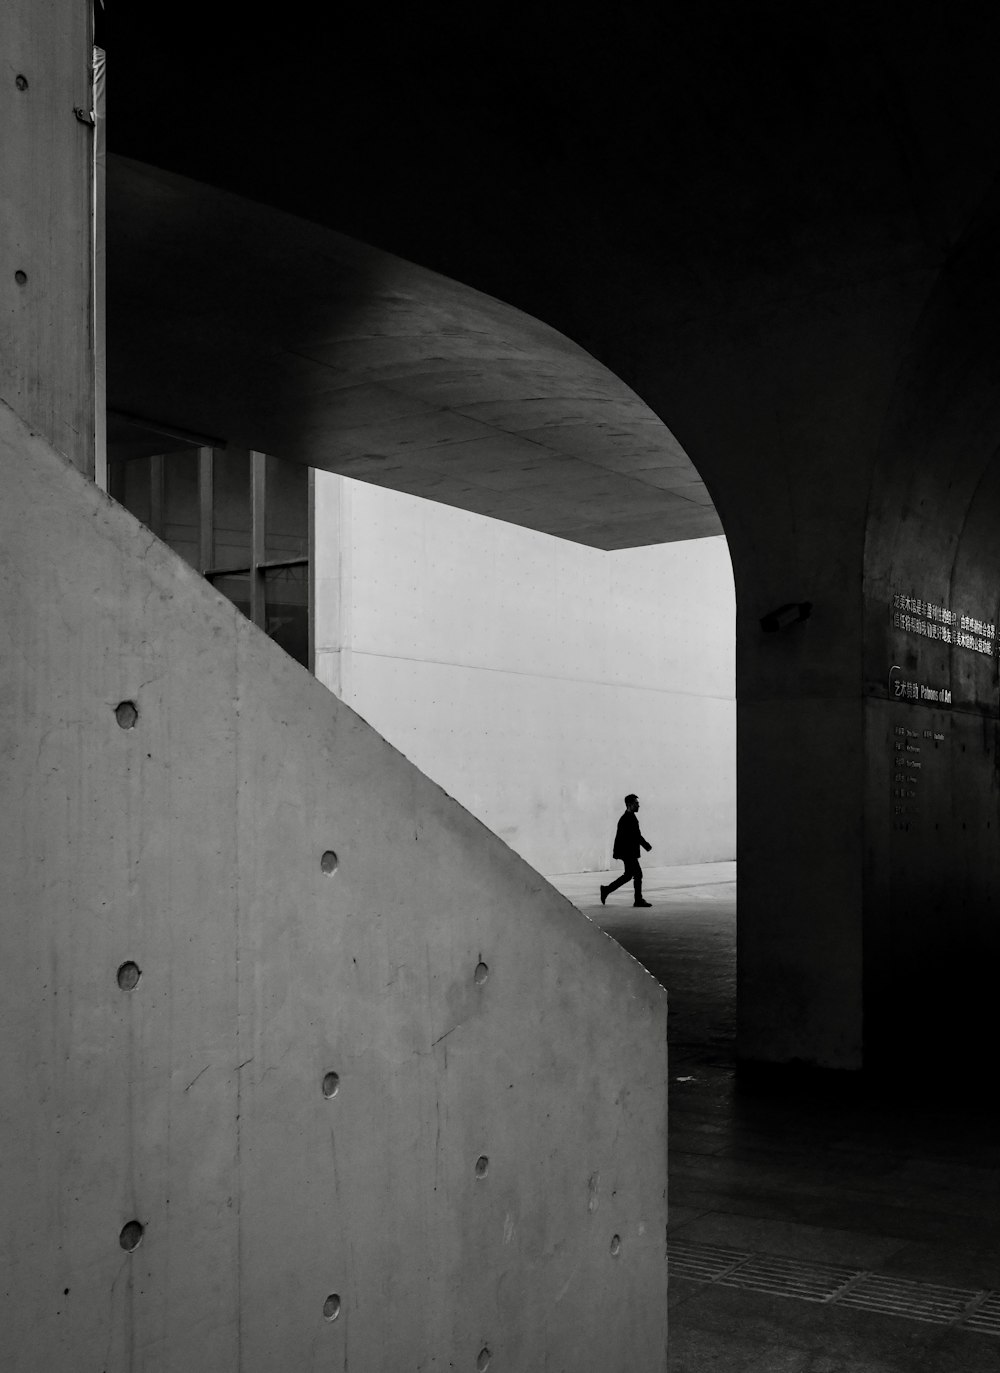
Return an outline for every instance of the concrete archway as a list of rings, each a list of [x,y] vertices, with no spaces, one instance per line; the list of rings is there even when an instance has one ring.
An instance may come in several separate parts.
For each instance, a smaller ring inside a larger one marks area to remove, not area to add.
[[[325,559],[344,555],[359,594],[356,610],[325,611],[318,674],[429,774],[544,873],[606,868],[620,794],[635,786],[660,804],[660,864],[733,857],[732,613],[713,561],[689,567],[675,545],[722,533],[707,488],[668,428],[618,377],[557,331],[482,293],[316,226],[188,180],[113,157],[109,170],[109,399],[112,410],[172,431],[213,435],[435,503],[383,506],[326,483],[322,503],[332,555],[318,532],[317,578],[340,599],[345,577]],[[458,638],[469,615],[466,642],[408,637],[409,626],[447,621]],[[480,605],[475,596],[491,584],[488,550],[511,566]],[[392,519],[395,532],[374,566],[381,519]],[[531,567],[535,588],[519,602],[514,589]],[[558,538],[515,541],[511,525]],[[395,631],[375,607],[386,595],[394,607]],[[446,518],[441,504],[493,521]],[[490,627],[491,618],[516,630],[505,644]],[[604,551],[633,552],[631,570]],[[493,680],[506,682],[498,700],[488,690]],[[410,524],[431,526],[408,541]],[[721,628],[709,629],[717,601]],[[391,676],[397,654],[404,677]]]
[[[946,355],[959,336],[989,359],[972,291],[956,296],[949,323],[929,302],[966,262],[966,238],[1000,170],[993,69],[997,21],[991,11],[931,14],[921,26],[900,23],[893,6],[792,7],[769,3],[659,10],[598,31],[539,18],[527,43],[502,20],[473,14],[442,33],[396,32],[390,55],[362,21],[326,45],[288,31],[275,35],[270,73],[276,88],[296,91],[252,141],[242,131],[243,83],[257,35],[237,35],[222,70],[209,43],[191,55],[189,75],[204,95],[194,116],[164,120],[173,75],[163,67],[157,33],[127,18],[113,37],[119,113],[111,144],[121,152],[283,208],[443,272],[552,324],[623,380],[676,434],[726,527],[738,592],[741,1056],[749,1060],[857,1069],[875,1052],[869,1031],[881,1022],[898,1062],[914,1029],[895,1014],[901,1003],[876,974],[892,856],[884,806],[869,789],[869,768],[884,751],[867,727],[866,646],[878,640],[866,604],[889,617],[871,517],[889,527],[904,518],[902,487],[884,479],[892,443],[924,412],[916,392],[899,389],[914,345]],[[778,634],[762,634],[759,620],[779,604],[810,600],[812,619]],[[950,410],[931,465],[964,446],[969,416]],[[953,518],[940,504],[912,544],[917,567]],[[938,846],[933,861],[943,883],[956,868],[955,851]],[[972,581],[992,575],[966,541]],[[992,278],[989,252],[970,267],[973,281]],[[953,1042],[967,1040],[964,1012]]]

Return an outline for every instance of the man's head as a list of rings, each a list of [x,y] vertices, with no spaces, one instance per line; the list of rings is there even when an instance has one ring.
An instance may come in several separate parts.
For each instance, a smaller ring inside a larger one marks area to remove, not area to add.
[[[639,799],[635,794],[631,793],[624,797],[624,802],[627,809],[634,812],[639,809]]]

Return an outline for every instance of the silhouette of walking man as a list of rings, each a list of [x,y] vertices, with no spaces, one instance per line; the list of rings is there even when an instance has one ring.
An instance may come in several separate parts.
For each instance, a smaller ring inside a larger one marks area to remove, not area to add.
[[[624,862],[624,874],[608,886],[600,886],[601,904],[605,904],[608,895],[631,879],[634,884],[634,907],[648,907],[652,904],[642,898],[642,870],[639,863],[640,846],[649,852],[652,847],[641,834],[637,817],[640,802],[634,793],[624,797],[626,809],[618,822],[612,857]]]

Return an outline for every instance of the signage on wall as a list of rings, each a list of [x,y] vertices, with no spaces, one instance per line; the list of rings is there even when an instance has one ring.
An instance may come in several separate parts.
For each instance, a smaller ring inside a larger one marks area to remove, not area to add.
[[[894,663],[889,672],[889,694],[894,699],[915,701],[935,705],[952,705],[952,693],[950,688],[935,686],[913,680],[902,678],[902,668]]]
[[[936,771],[935,754],[948,743],[943,719],[937,727],[915,729],[904,723],[893,726],[891,785],[892,829],[907,832],[921,825],[921,791],[926,783],[928,764],[932,774]],[[892,628],[958,649],[966,650],[992,658],[998,651],[997,624],[913,596],[894,594],[889,608]],[[912,670],[893,663],[888,673],[889,698],[901,702],[920,704],[936,709],[953,705],[952,688],[934,680],[924,680]]]
[[[996,624],[917,598],[897,593],[891,599],[892,627],[914,634],[992,657],[997,651],[998,641]]]
[[[892,628],[957,649],[968,651],[994,659],[1000,651],[1000,637],[996,623],[907,594],[894,593],[889,608]],[[921,680],[905,675],[902,667],[895,663],[888,672],[888,692],[891,699],[935,706],[952,706],[952,688],[939,682]]]
[[[909,831],[911,824],[920,814],[919,798],[926,765],[930,760],[933,772],[933,751],[946,740],[944,729],[929,729],[915,730],[903,725],[896,725],[893,732],[892,812],[894,829]]]

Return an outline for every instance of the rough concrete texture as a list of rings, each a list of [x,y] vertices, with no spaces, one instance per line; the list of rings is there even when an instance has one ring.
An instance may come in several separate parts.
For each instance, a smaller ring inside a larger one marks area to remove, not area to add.
[[[5,1370],[294,1373],[315,1369],[663,1370],[665,1357],[666,996],[649,975],[506,848],[4,408],[0,411],[5,647],[0,688],[5,723],[0,874],[6,902],[0,935],[4,1321],[0,1324],[0,1364]]]
[[[34,0],[29,4],[8,4],[0,8],[0,50],[4,55],[4,76],[0,90],[0,262],[0,398],[51,439],[58,451],[93,476],[94,464],[94,371],[91,274],[94,129],[88,121],[92,103],[92,7],[59,0]]]

